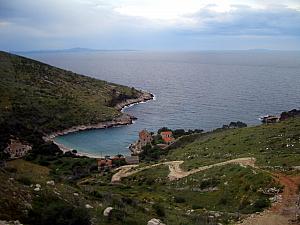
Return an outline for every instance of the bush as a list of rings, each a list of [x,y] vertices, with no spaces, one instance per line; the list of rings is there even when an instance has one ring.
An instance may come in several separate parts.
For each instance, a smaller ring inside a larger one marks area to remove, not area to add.
[[[219,201],[220,204],[222,205],[226,205],[227,203],[227,198],[225,197],[221,197]]]
[[[29,177],[24,176],[20,176],[22,177],[17,178],[17,182],[18,181],[23,184],[28,186],[32,184],[32,183]]]
[[[200,188],[203,189],[211,187],[214,187],[220,184],[220,180],[216,178],[209,178],[211,179],[203,180],[201,181]]]
[[[158,203],[156,203],[152,206],[155,211],[156,214],[161,217],[165,217],[165,211],[164,207],[160,204]]]
[[[16,173],[17,171],[17,169],[13,167],[5,167],[5,170],[10,173]]]
[[[263,209],[270,206],[270,202],[269,199],[265,198],[261,198],[257,199],[254,203],[253,206],[256,212],[257,211],[263,211]]]
[[[32,208],[29,212],[27,218],[25,222],[32,225],[90,225],[90,218],[87,209],[83,208],[76,207],[54,196],[42,195],[41,197],[37,198],[33,201]]]
[[[182,203],[186,202],[185,198],[184,198],[180,196],[175,196],[174,199],[175,202],[178,203]]]
[[[124,221],[125,217],[126,219],[127,213],[125,211],[118,209],[113,209],[110,214],[108,219],[111,220]]]
[[[33,148],[31,152],[32,154],[47,155],[53,155],[51,156],[61,154],[63,153],[56,144],[49,142],[51,143],[45,143],[37,146],[33,146]]]
[[[159,131],[156,133],[160,134],[162,132],[168,131],[172,131],[172,130],[166,127],[163,127],[157,130]]]

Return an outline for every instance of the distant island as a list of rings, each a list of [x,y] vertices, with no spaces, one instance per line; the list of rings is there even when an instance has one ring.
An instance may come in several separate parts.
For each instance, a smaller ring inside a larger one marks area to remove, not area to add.
[[[23,51],[14,51],[11,53],[16,54],[32,54],[49,53],[76,53],[93,52],[120,52],[124,51],[124,52],[128,51],[132,52],[133,51],[138,51],[140,50],[130,49],[95,49],[87,48],[75,47],[77,48],[61,49],[41,50]]]

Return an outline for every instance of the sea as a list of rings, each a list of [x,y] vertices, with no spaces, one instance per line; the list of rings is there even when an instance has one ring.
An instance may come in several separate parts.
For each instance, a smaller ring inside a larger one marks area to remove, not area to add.
[[[259,117],[268,114],[279,114],[284,111],[300,107],[300,52],[276,51],[205,51],[183,52],[117,51],[86,51],[81,52],[50,52],[24,53],[25,56],[65,69],[92,77],[145,90],[154,94],[156,99],[140,104],[134,105],[123,110],[138,118],[132,125],[121,126],[112,128],[82,131],[54,138],[57,142],[80,152],[100,157],[108,155],[112,156],[117,154],[130,155],[128,146],[138,138],[138,132],[144,129],[155,132],[162,127],[168,127],[172,129],[202,129],[206,131],[212,130],[232,121],[242,121],[251,126],[260,125]]]

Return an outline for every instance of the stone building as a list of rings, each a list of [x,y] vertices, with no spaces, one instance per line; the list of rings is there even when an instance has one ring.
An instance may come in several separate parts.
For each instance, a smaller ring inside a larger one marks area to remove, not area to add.
[[[144,129],[144,131],[143,129],[140,133],[139,131],[139,139],[138,141],[141,148],[152,142],[153,138],[151,134],[151,133]]]
[[[135,164],[139,164],[139,156],[126,156],[125,159],[126,163],[130,165]]]
[[[10,139],[10,143],[4,151],[10,155],[10,158],[19,158],[25,156],[32,148],[32,146],[24,144],[18,140],[12,139]]]

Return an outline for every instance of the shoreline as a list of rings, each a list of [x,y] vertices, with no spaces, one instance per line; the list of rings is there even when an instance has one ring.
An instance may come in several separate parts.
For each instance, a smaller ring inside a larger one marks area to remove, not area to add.
[[[128,114],[123,112],[123,110],[129,107],[133,106],[137,104],[144,103],[148,101],[152,100],[156,97],[151,93],[147,92],[143,90],[139,90],[141,91],[141,95],[137,98],[133,99],[128,99],[124,101],[117,104],[117,105],[113,107],[123,114],[119,116],[110,121],[106,121],[95,124],[87,125],[82,125],[74,126],[70,128],[61,131],[57,131],[44,136],[43,138],[46,142],[49,141],[55,144],[64,152],[70,151],[74,150],[74,149],[66,147],[65,145],[59,143],[54,140],[55,137],[86,130],[111,128],[113,127],[133,124],[133,121],[137,119],[137,118]],[[100,158],[96,155],[94,155],[89,153],[77,152],[76,155],[82,156],[86,156],[90,158]]]

